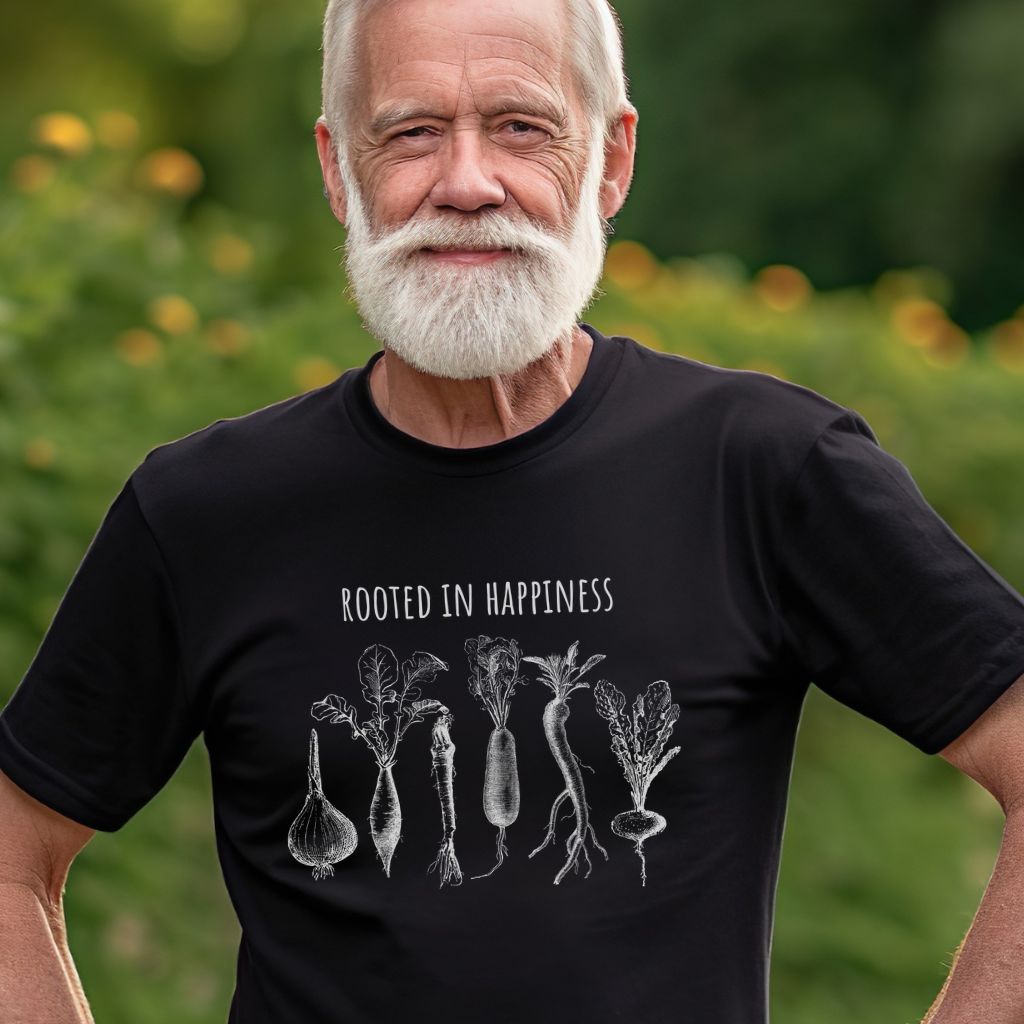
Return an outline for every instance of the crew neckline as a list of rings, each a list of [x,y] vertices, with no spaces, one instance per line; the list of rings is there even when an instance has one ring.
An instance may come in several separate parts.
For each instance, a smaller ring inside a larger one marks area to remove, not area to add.
[[[342,375],[341,402],[351,422],[363,438],[376,449],[432,472],[450,475],[480,475],[509,468],[546,451],[563,441],[585,421],[602,397],[620,365],[624,352],[623,338],[606,336],[588,323],[579,322],[578,326],[591,336],[593,344],[583,375],[572,392],[552,414],[524,432],[488,445],[462,448],[434,444],[399,429],[382,414],[373,400],[369,380],[374,365],[384,354],[383,348],[373,352],[364,365]]]

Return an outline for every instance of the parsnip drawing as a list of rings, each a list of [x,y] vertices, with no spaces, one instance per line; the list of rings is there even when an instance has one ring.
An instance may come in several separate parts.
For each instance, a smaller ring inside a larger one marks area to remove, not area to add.
[[[440,706],[435,699],[421,699],[420,685],[432,682],[438,671],[447,670],[447,664],[431,654],[417,651],[399,667],[396,654],[384,644],[373,644],[359,657],[358,668],[364,698],[371,706],[371,715],[359,724],[355,708],[343,697],[332,693],[312,705],[312,716],[319,720],[329,719],[332,724],[345,722],[352,728],[352,738],[360,738],[367,744],[377,763],[379,770],[369,818],[372,837],[388,878],[392,858],[401,834],[401,809],[392,770],[395,764],[398,745],[409,726]]]
[[[645,809],[645,801],[652,781],[668,762],[681,748],[677,746],[660,756],[680,712],[679,704],[672,704],[669,684],[663,680],[650,683],[645,694],[636,694],[631,715],[625,711],[626,698],[614,684],[602,678],[594,687],[595,704],[599,715],[608,721],[612,739],[611,746],[622,767],[631,791],[633,809],[616,814],[610,829],[618,836],[633,841],[641,863],[642,884],[646,885],[646,871],[643,842],[666,829],[666,819],[660,813]]]
[[[329,802],[324,795],[320,767],[317,731],[313,729],[310,737],[308,770],[308,794],[301,810],[289,829],[288,846],[292,855],[298,862],[311,868],[314,881],[334,874],[333,866],[348,857],[356,848],[358,841],[356,829],[351,820]]]
[[[520,649],[516,641],[480,635],[466,640],[464,646],[470,665],[469,687],[493,722],[486,753],[483,792],[483,808],[487,820],[498,828],[496,862],[489,872],[472,878],[488,877],[501,865],[508,851],[505,841],[505,829],[517,820],[520,806],[520,793],[515,738],[507,726],[511,699],[517,685],[526,685],[527,680],[519,675]]]
[[[575,662],[578,646],[578,640],[569,647],[566,657],[553,654],[544,657],[525,656],[522,660],[534,663],[541,668],[540,680],[553,691],[554,697],[545,707],[542,720],[545,734],[554,757],[563,775],[566,787],[553,802],[545,841],[529,854],[531,858],[555,839],[557,811],[565,799],[571,799],[575,812],[576,827],[567,842],[568,855],[565,863],[554,879],[554,884],[559,884],[570,868],[576,873],[581,852],[587,863],[586,878],[591,872],[591,861],[585,845],[588,835],[597,849],[608,859],[608,853],[599,843],[589,818],[589,806],[586,800],[581,767],[592,769],[582,763],[569,746],[565,725],[570,713],[568,698],[577,688],[589,688],[589,683],[579,681],[582,676],[606,656],[602,654],[593,655],[580,667],[576,668]]]
[[[454,849],[454,839],[456,828],[454,785],[455,768],[454,763],[455,746],[450,736],[452,716],[448,708],[438,704],[437,713],[432,732],[432,771],[442,810],[443,833],[440,851],[428,871],[438,870],[441,884],[461,884],[463,877]]]

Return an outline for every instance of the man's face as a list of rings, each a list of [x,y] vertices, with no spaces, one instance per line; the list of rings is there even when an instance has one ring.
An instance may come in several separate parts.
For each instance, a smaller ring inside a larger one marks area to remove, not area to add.
[[[358,48],[358,82],[349,116],[347,145],[338,146],[346,199],[346,262],[351,290],[370,331],[412,365],[439,376],[470,378],[518,371],[568,335],[600,279],[607,225],[601,213],[603,137],[587,122],[568,52],[570,44],[562,4],[542,0],[403,0],[382,5],[365,18]]]

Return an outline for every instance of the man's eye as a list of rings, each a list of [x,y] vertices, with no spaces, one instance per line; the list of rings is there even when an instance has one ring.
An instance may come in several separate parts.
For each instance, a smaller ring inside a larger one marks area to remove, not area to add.
[[[506,124],[507,128],[515,129],[512,134],[519,135],[527,135],[531,133],[547,134],[543,129],[530,123],[521,121],[511,121]]]
[[[431,131],[428,126],[417,126],[398,133],[396,137],[405,138],[413,138],[422,137],[416,133]]]

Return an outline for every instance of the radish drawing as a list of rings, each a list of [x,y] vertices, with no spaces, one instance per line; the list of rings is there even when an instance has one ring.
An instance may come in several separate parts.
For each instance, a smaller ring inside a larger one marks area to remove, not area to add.
[[[483,792],[483,806],[486,819],[498,828],[496,862],[489,872],[472,878],[488,877],[501,865],[508,851],[505,841],[505,829],[517,819],[520,806],[520,792],[514,736],[507,727],[511,698],[517,685],[525,685],[528,681],[519,675],[520,649],[516,641],[480,635],[466,640],[464,646],[470,665],[469,689],[489,714],[494,726],[489,738],[486,755]]]
[[[634,842],[640,860],[642,885],[646,885],[646,871],[643,842],[664,830],[667,823],[663,815],[645,808],[646,797],[652,781],[672,757],[679,753],[680,747],[673,747],[662,757],[661,752],[680,713],[680,705],[672,703],[669,684],[663,680],[650,683],[645,694],[636,695],[631,715],[624,711],[626,700],[624,694],[613,684],[603,678],[593,687],[597,713],[608,721],[612,740],[611,746],[622,767],[631,791],[633,809],[617,814],[610,825],[613,833]]]
[[[586,767],[570,748],[566,733],[565,723],[570,713],[568,698],[577,688],[589,688],[589,683],[579,681],[582,676],[606,656],[602,654],[593,655],[579,668],[574,664],[578,647],[577,640],[569,648],[566,656],[552,654],[545,657],[525,656],[522,660],[536,664],[541,668],[540,680],[553,691],[554,697],[545,707],[542,718],[544,730],[549,746],[565,780],[565,788],[554,801],[544,842],[529,854],[530,859],[555,839],[557,811],[566,798],[570,799],[575,811],[576,827],[567,842],[568,855],[565,863],[555,877],[554,884],[559,884],[570,868],[576,873],[581,852],[587,864],[586,878],[591,872],[591,862],[586,847],[587,836],[608,860],[607,852],[598,841],[589,818],[589,807],[586,800],[581,767]]]
[[[420,684],[432,683],[438,671],[448,669],[447,664],[431,654],[417,651],[399,667],[396,654],[384,644],[373,644],[359,657],[358,668],[364,699],[371,705],[371,715],[360,724],[354,707],[343,697],[332,693],[312,705],[311,714],[318,720],[329,719],[331,724],[346,723],[351,727],[352,737],[363,739],[376,760],[379,770],[369,818],[372,837],[388,878],[392,858],[401,834],[401,809],[392,770],[397,761],[397,746],[409,726],[440,706],[436,700],[420,700]]]

